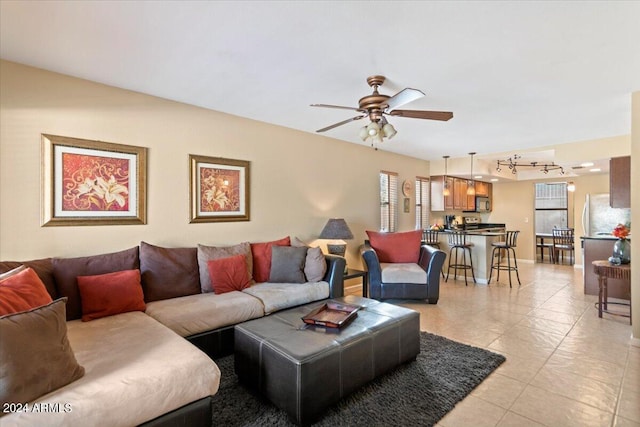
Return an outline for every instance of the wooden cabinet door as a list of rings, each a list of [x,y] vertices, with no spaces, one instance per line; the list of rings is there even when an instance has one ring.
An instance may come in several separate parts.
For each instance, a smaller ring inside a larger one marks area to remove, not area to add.
[[[630,208],[630,156],[611,158],[610,161],[610,206],[613,208]]]
[[[457,210],[466,210],[467,202],[467,180],[459,178],[454,178],[454,193],[453,191],[454,199],[454,204],[453,208]]]
[[[430,187],[431,191],[430,195],[431,211],[445,211],[445,196],[444,192],[445,178],[444,176],[430,176]]]
[[[489,197],[489,192],[488,188],[490,184],[485,182],[479,181],[475,181],[475,185],[476,193],[477,196],[488,197]]]
[[[477,187],[478,181],[468,180],[467,183],[467,187],[475,187],[473,193],[471,194],[467,194],[466,197],[466,205],[465,210],[474,211],[475,209],[475,198],[477,194]]]
[[[444,210],[450,210],[454,209],[454,178],[449,176],[444,176],[444,186],[445,190],[444,195]]]

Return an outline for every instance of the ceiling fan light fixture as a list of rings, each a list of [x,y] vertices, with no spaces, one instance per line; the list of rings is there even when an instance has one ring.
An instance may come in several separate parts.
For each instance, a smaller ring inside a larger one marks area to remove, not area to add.
[[[369,136],[367,126],[363,126],[360,130],[359,133],[359,137],[363,140],[361,141],[366,141]]]
[[[394,127],[390,123],[386,123],[383,127],[382,131],[383,129],[384,136],[390,139],[397,134],[397,132]]]
[[[376,122],[371,122],[367,127],[368,132],[369,136],[373,137],[377,135],[380,131],[380,125]]]

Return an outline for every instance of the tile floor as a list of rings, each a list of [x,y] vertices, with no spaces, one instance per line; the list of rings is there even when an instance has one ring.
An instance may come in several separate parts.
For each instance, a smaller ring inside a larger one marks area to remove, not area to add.
[[[508,360],[437,424],[441,427],[480,426],[640,426],[640,348],[629,345],[631,330],[628,318],[606,315],[599,320],[594,303],[598,297],[583,295],[582,270],[568,266],[520,263],[519,269],[522,286],[510,289],[504,275],[498,284],[465,286],[463,280],[442,282],[438,305],[409,301],[392,301],[421,312],[421,329],[458,341],[503,354]],[[361,295],[361,286],[348,286],[358,281],[347,282],[347,293]]]

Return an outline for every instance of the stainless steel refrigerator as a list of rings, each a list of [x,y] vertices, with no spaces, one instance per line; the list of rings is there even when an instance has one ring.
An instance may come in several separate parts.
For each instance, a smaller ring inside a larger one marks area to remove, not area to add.
[[[611,208],[609,204],[609,193],[602,194],[587,194],[582,216],[583,236],[588,237],[603,236],[610,235],[616,225],[621,224],[630,225],[630,208]]]

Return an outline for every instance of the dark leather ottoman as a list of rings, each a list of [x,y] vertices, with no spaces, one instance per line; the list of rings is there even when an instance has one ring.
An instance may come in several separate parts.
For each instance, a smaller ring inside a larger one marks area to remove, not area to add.
[[[235,371],[242,383],[264,395],[274,404],[287,412],[292,420],[299,424],[307,424],[313,422],[331,405],[373,379],[405,362],[414,360],[419,352],[419,313],[410,309],[355,296],[346,296],[334,300],[363,307],[351,323],[339,330],[305,325],[300,318],[325,302],[321,301],[279,312],[235,326]]]

